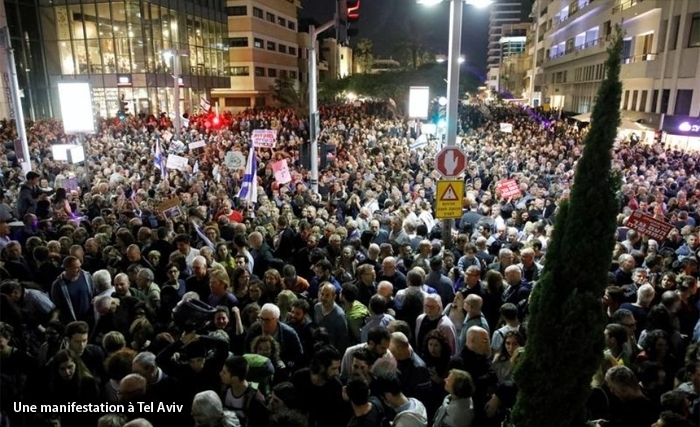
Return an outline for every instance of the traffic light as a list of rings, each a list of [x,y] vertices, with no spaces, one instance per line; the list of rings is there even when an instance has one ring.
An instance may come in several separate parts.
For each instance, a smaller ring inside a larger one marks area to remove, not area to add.
[[[356,37],[359,33],[357,28],[352,28],[350,24],[359,20],[360,0],[338,0],[337,6],[336,23],[336,36],[338,43],[344,45],[348,43],[350,37]]]
[[[125,96],[126,95],[122,94],[120,100],[120,108],[117,114],[117,117],[122,121],[126,119],[129,113],[129,105],[128,101],[125,100]]]

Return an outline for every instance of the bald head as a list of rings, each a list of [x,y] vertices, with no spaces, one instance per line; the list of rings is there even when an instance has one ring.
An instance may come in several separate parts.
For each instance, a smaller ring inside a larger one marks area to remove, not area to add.
[[[490,355],[490,342],[488,332],[484,328],[477,326],[473,326],[468,329],[467,334],[466,346],[470,350],[478,354],[486,355]]]
[[[405,360],[410,358],[412,352],[408,337],[402,332],[393,332],[391,335],[390,346],[389,350],[394,357],[397,361]]]

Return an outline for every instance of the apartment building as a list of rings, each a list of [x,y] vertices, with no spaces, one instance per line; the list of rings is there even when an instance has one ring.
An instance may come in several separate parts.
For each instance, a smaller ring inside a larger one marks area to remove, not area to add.
[[[501,48],[501,39],[505,36],[504,31],[504,26],[521,23],[523,20],[523,2],[529,2],[529,0],[495,0],[490,7],[487,60],[488,76],[487,85],[493,90],[498,90],[498,81],[500,73],[499,69],[502,57]]]
[[[670,134],[688,135],[699,129],[696,136],[700,136],[700,127],[694,124],[700,112],[700,1],[689,0],[538,0],[533,8],[537,36],[532,41],[530,51],[535,62],[528,79],[534,78],[534,93],[541,91],[542,103],[552,107],[582,113],[591,111],[601,82],[605,76],[604,63],[607,57],[606,46],[620,24],[624,34],[623,62],[621,72],[623,95],[620,107],[624,117],[634,121],[643,120],[645,124],[663,129]],[[663,126],[661,114],[667,116]]]
[[[299,68],[298,57],[299,53],[297,12],[301,5],[300,0],[229,0],[226,2],[228,19],[228,72],[231,82],[231,89],[212,90],[212,102],[218,102],[220,109],[239,110],[255,106],[273,105],[272,88],[277,78],[288,78],[299,81]]]

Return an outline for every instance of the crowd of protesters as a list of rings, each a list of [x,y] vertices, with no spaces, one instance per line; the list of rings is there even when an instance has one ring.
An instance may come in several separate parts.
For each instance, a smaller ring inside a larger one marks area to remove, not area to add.
[[[450,242],[441,241],[442,223],[434,218],[437,174],[433,164],[438,142],[418,143],[419,129],[399,117],[388,104],[365,103],[321,108],[321,144],[333,147],[324,159],[317,193],[311,191],[309,171],[303,167],[308,124],[291,110],[268,108],[223,115],[214,127],[209,114],[189,118],[189,126],[177,136],[166,117],[146,116],[100,122],[98,133],[85,139],[87,164],[72,165],[52,159],[51,145],[73,143],[56,120],[27,123],[32,172],[23,174],[12,154],[0,151],[0,352],[1,426],[128,427],[140,426],[361,427],[478,427],[501,426],[518,394],[511,375],[527,342],[528,299],[546,264],[547,246],[560,200],[567,198],[587,130],[549,113],[512,106],[466,106],[460,110],[461,145],[470,160],[465,175],[464,216],[455,223]],[[697,155],[658,146],[641,146],[619,140],[614,147],[614,166],[621,176],[619,229],[608,286],[600,302],[607,315],[605,359],[592,382],[588,419],[609,427],[697,426],[700,419],[700,330],[697,284],[700,243],[700,173]],[[245,173],[224,161],[229,150],[246,154],[253,129],[275,129],[279,138],[274,149],[255,149],[259,195],[255,204],[237,197]],[[657,242],[624,226],[627,216],[639,209],[675,226],[667,239]],[[162,170],[154,164],[157,143],[163,151],[188,157],[184,170]],[[286,158],[293,181],[282,185],[276,181],[271,163]],[[503,199],[495,184],[504,179],[516,179],[521,195]],[[0,131],[8,142],[15,138],[13,124],[5,122]],[[203,140],[206,146],[189,151],[188,143]],[[500,132],[501,122],[513,124],[513,132]]]

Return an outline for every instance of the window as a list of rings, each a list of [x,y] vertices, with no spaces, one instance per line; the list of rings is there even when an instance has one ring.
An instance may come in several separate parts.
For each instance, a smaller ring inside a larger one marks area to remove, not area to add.
[[[641,95],[640,104],[638,110],[642,112],[646,112],[647,110],[647,105],[648,91],[644,89],[641,93]]]
[[[235,6],[233,7],[227,7],[227,15],[230,16],[246,16],[247,14],[247,6]]]
[[[276,78],[277,76],[277,70],[272,68],[269,68],[268,71],[268,77],[271,77]]]
[[[680,21],[680,15],[677,15],[673,17],[671,30],[671,35],[670,46],[669,50],[675,50],[677,46],[677,42],[679,33]]]
[[[245,66],[240,66],[236,67],[231,67],[230,70],[230,74],[233,76],[249,76],[249,67]]]
[[[279,25],[283,27],[286,27],[286,19],[278,16],[277,19],[278,26]]]
[[[266,19],[268,22],[275,23],[275,15],[271,13],[267,12],[266,15]]]
[[[663,20],[660,29],[659,34],[661,38],[659,41],[657,48],[657,52],[660,53],[664,52],[665,48],[663,38],[666,33],[667,33],[669,22],[668,20]]]
[[[670,100],[670,89],[664,89],[662,93],[661,106],[659,113],[663,114],[667,114],[668,112],[668,107]]]
[[[657,113],[657,106],[659,94],[659,90],[654,90],[653,92],[651,109],[650,113]]]
[[[297,72],[295,71],[289,71],[289,78],[294,79],[298,78],[297,77]]]
[[[292,46],[288,47],[288,53],[295,56],[297,55],[297,51],[295,47],[290,47]]]
[[[694,13],[692,16],[688,45],[688,47],[700,47],[700,13]]]
[[[248,37],[235,37],[237,38],[233,38],[229,39],[229,47],[248,47]]]
[[[258,38],[254,38],[254,47],[256,48],[260,48],[260,49],[264,48],[264,42],[263,40]]]
[[[256,97],[255,100],[255,106],[265,106],[266,102],[265,101],[265,97]]]
[[[276,43],[269,41],[267,41],[267,50],[275,51],[276,49]]]
[[[263,13],[262,9],[255,7],[253,7],[253,16],[258,18],[263,19]]]
[[[278,51],[281,53],[287,53],[287,49],[286,45],[280,44],[278,46]]]
[[[673,114],[675,115],[688,116],[690,113],[692,97],[693,97],[693,89],[689,90],[678,90],[677,93],[674,111]]]
[[[628,90],[626,91],[625,92],[624,97],[623,110],[627,110],[628,108],[629,99],[630,91]],[[257,71],[257,68],[256,69]],[[257,75],[257,72],[256,73]]]
[[[265,69],[262,67],[255,67],[255,76],[258,77],[264,77],[265,75]]]
[[[608,36],[612,33],[612,28],[611,21],[605,21],[603,24],[603,36],[607,37]]]
[[[249,98],[225,98],[225,106],[228,107],[250,107],[251,103],[251,99]]]
[[[287,25],[288,29],[296,31],[296,23],[290,20],[291,21],[287,21]]]
[[[638,92],[640,91],[634,89],[632,97],[632,102],[630,106],[630,110],[632,111],[636,111],[637,110]]]
[[[288,77],[288,71],[286,70],[280,70],[279,74],[280,78],[285,79]]]

